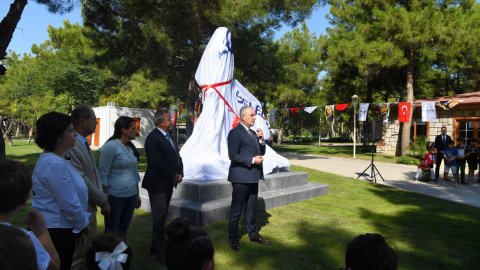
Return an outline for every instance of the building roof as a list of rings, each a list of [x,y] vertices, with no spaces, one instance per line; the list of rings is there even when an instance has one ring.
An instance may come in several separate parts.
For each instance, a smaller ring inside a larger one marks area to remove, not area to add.
[[[414,101],[415,105],[418,105],[422,103],[420,102],[427,101],[434,101],[436,102],[453,100],[453,99],[457,100],[462,104],[473,104],[480,103],[480,92],[469,92],[471,93],[456,94],[458,95],[448,96],[444,96],[427,99],[416,100]]]

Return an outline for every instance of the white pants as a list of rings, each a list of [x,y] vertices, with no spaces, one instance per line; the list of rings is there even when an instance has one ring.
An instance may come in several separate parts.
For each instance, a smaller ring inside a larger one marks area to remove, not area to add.
[[[422,176],[422,169],[417,169],[416,175],[415,178],[416,180],[420,180]],[[432,181],[435,177],[434,170],[432,169],[430,169],[430,177]]]

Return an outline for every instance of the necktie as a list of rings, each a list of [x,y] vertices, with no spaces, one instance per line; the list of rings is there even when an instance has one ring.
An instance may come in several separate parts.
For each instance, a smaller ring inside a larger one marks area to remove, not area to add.
[[[253,130],[249,129],[249,132],[250,136],[254,137],[255,134]]]
[[[173,140],[170,134],[168,133],[166,133],[166,136],[169,141],[174,149],[175,149],[175,144],[174,146]]]
[[[444,144],[446,141],[446,140],[445,136],[442,136]]]

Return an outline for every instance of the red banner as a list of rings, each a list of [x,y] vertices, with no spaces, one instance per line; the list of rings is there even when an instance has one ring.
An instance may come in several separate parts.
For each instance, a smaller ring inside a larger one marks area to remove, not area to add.
[[[344,103],[342,104],[337,104],[335,105],[335,109],[338,111],[343,111],[348,108],[349,104],[350,103]]]
[[[300,107],[291,107],[293,108],[289,108],[291,116],[292,115],[293,115],[299,112],[300,111]]]
[[[409,102],[399,102],[398,107],[398,121],[401,122],[410,122],[411,108],[411,103]]]

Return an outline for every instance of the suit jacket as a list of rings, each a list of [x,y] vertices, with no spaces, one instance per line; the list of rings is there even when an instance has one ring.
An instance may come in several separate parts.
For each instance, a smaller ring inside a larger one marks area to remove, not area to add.
[[[106,194],[104,194],[100,181],[100,175],[98,171],[93,153],[88,151],[85,145],[79,140],[75,140],[75,146],[66,151],[66,156],[70,158],[71,163],[76,170],[85,181],[88,188],[88,211],[94,213],[96,210],[96,206],[102,206],[106,202],[107,198]]]
[[[145,143],[145,149],[147,160],[147,167],[144,178],[143,177],[142,187],[153,193],[170,192],[174,189],[173,180],[176,174],[181,174],[183,177],[183,163],[178,151],[178,146],[174,140],[173,142],[175,146],[174,148],[169,140],[156,127],[147,137]]]
[[[443,142],[442,137],[441,135],[437,135],[435,139],[435,147],[437,150],[438,151],[444,151],[444,149],[448,148],[448,144],[453,141],[449,135],[446,135],[446,138],[445,143]]]
[[[256,155],[265,155],[265,144],[260,144],[256,134],[252,136],[249,133],[243,125],[240,124],[228,133],[228,152],[231,162],[229,170],[228,181],[235,183],[257,183],[259,179],[263,179],[263,169],[262,164],[258,165],[252,164],[252,160]]]

